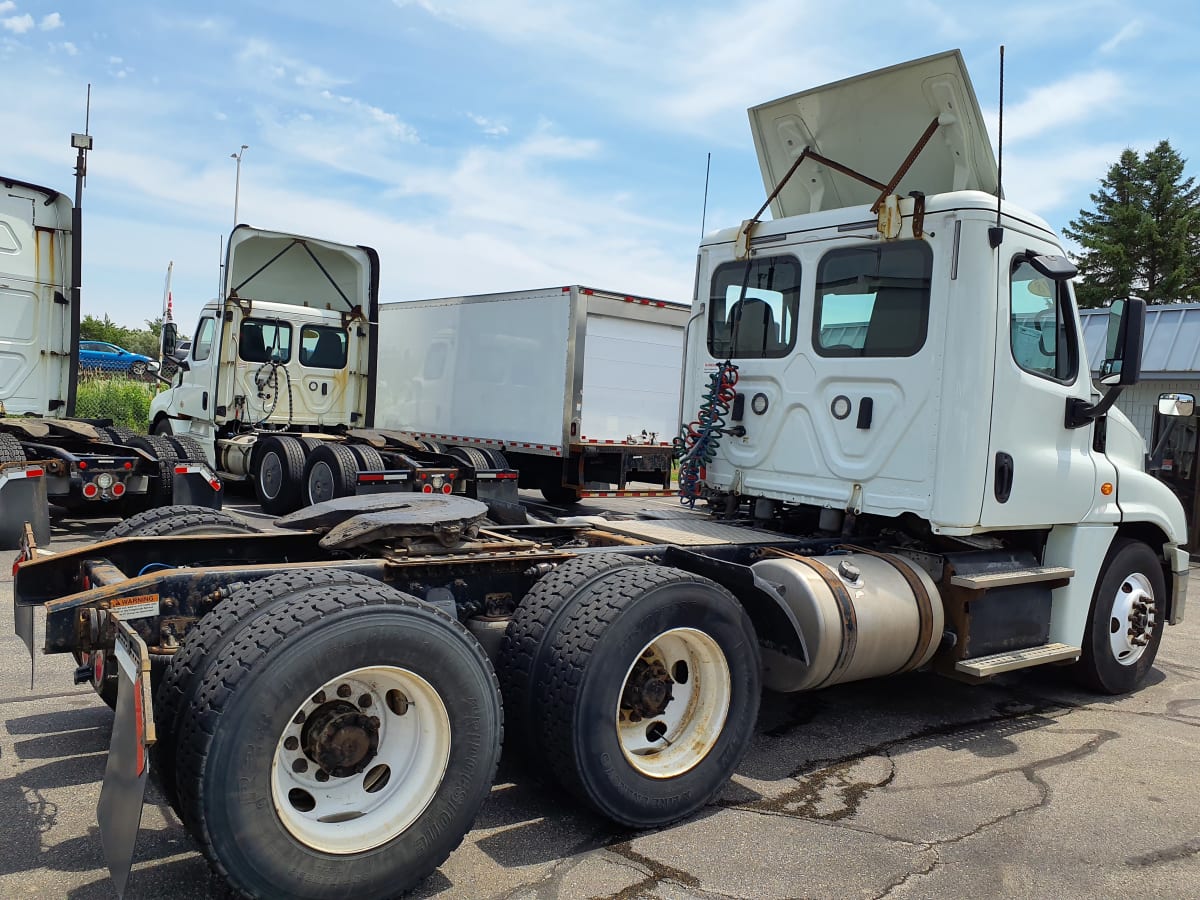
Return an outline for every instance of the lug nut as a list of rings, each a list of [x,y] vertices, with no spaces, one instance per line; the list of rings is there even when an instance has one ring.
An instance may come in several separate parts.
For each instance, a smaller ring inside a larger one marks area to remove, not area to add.
[[[312,698],[312,702],[318,705],[326,703],[326,696],[324,691],[318,691]]]
[[[286,750],[293,751],[298,749],[299,743],[298,738],[294,736],[290,736],[285,739],[284,746]]]
[[[352,691],[351,687],[347,684],[342,684],[337,689],[337,694],[339,698],[347,698],[351,695]]]
[[[296,714],[293,720],[293,724],[301,725],[306,721],[306,717],[305,712],[301,711]]]
[[[323,783],[328,781],[330,776],[326,771],[322,770],[318,770],[315,774],[315,780],[319,782]]]
[[[308,764],[306,760],[301,758],[294,761],[292,765],[293,771],[297,773],[302,773],[306,772],[308,768]]]
[[[358,705],[362,708],[366,708],[370,706],[372,702],[371,696],[368,694],[362,694],[358,700]]]

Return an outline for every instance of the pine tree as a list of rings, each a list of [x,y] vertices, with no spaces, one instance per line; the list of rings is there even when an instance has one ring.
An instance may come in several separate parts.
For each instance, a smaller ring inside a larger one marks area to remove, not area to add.
[[[1066,236],[1078,242],[1083,250],[1074,258],[1082,276],[1075,290],[1081,307],[1099,306],[1132,293],[1144,297],[1149,303],[1167,303],[1200,299],[1200,189],[1193,178],[1182,178],[1186,161],[1164,140],[1143,156],[1127,148],[1101,181],[1100,189],[1090,197],[1095,210],[1083,210],[1064,232]]]

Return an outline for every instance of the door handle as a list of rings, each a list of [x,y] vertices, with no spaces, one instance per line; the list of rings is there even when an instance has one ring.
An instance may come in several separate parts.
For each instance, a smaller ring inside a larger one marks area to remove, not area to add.
[[[1013,459],[1009,454],[1002,452],[997,452],[995,463],[994,491],[997,502],[1006,503],[1010,496],[1013,485],[1015,465]]]
[[[206,411],[207,410],[209,394],[206,390],[202,394],[202,409]]]

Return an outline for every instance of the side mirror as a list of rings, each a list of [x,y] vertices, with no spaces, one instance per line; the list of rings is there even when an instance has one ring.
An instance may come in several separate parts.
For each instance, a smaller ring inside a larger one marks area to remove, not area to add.
[[[161,330],[161,347],[163,356],[173,356],[177,348],[178,342],[178,337],[177,326],[173,323],[163,323]]]
[[[1031,266],[1039,273],[1055,282],[1063,282],[1075,277],[1078,273],[1076,266],[1069,261],[1066,257],[1057,255],[1038,255],[1030,252],[1025,256]]]
[[[1140,371],[1146,302],[1137,297],[1126,300],[1115,301],[1110,308],[1105,358],[1099,370],[1099,383],[1107,386],[1136,384],[1140,378]]]
[[[1167,417],[1189,417],[1194,414],[1195,400],[1194,395],[1182,393],[1164,393],[1159,396],[1157,410],[1159,415]]]

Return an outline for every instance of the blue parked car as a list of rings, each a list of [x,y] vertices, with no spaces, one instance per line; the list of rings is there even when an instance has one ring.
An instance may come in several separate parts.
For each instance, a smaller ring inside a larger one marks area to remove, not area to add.
[[[137,354],[110,343],[99,341],[81,340],[79,344],[79,365],[81,369],[114,372],[125,372],[135,377],[141,377],[158,369],[158,363],[147,356]]]

